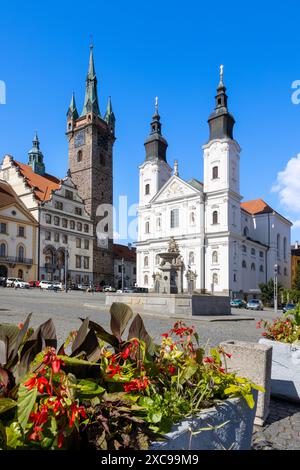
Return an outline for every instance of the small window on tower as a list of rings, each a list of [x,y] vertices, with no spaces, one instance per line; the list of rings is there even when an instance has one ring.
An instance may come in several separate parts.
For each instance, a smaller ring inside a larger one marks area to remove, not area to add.
[[[222,101],[221,98],[218,98],[218,105],[221,105]]]
[[[214,166],[216,167],[213,167],[212,172],[212,177],[213,179],[217,179],[218,177],[218,166]]]
[[[150,193],[150,184],[146,184],[145,187],[145,195],[149,195]]]
[[[79,150],[77,154],[77,162],[81,162],[82,160],[82,150]]]

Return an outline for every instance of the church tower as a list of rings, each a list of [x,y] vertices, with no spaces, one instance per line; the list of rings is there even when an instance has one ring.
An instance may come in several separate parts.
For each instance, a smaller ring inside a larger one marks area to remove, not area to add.
[[[77,186],[80,195],[84,200],[86,209],[91,216],[94,223],[94,257],[93,262],[94,282],[100,282],[113,283],[113,258],[112,254],[113,236],[112,217],[108,217],[106,222],[107,206],[112,208],[113,200],[113,146],[115,139],[115,118],[112,108],[111,99],[109,98],[106,112],[104,117],[101,116],[97,89],[97,79],[95,71],[93,53],[93,46],[90,46],[90,52],[88,72],[86,80],[86,88],[83,108],[80,117],[77,111],[74,93],[67,113],[67,136],[69,144],[69,167],[72,179]]]
[[[215,98],[215,107],[208,120],[210,134],[208,143],[203,146],[204,152],[204,178],[205,212],[206,258],[206,291],[229,293],[237,290],[238,276],[238,244],[241,232],[241,215],[240,202],[242,198],[239,192],[240,188],[239,179],[240,148],[233,136],[234,118],[228,111],[226,89],[223,80],[223,66],[220,66],[220,79]],[[227,273],[221,266],[230,266]]]
[[[37,133],[36,131],[35,134],[33,141],[32,140],[33,145],[32,149],[28,152],[28,165],[32,167],[33,172],[43,176],[45,173],[45,167],[43,159],[43,155],[40,149],[40,144]]]
[[[149,202],[161,188],[170,177],[172,172],[172,170],[167,162],[166,153],[168,145],[166,139],[162,136],[161,127],[160,116],[158,112],[158,97],[155,100],[155,112],[152,118],[150,135],[149,135],[144,144],[146,152],[146,156],[144,161],[140,167],[139,202],[139,207],[144,206],[149,203]]]

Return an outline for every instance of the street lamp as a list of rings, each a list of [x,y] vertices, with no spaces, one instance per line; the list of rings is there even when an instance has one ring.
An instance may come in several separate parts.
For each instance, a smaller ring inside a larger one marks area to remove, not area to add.
[[[122,264],[121,262],[122,272],[122,293],[124,290],[124,258],[122,258]]]
[[[68,276],[67,277],[68,271],[68,261],[69,253],[67,248],[65,248],[65,290],[66,294],[68,290],[67,284]]]
[[[274,311],[275,315],[277,315],[278,305],[278,276],[277,278],[278,270],[278,266],[276,263],[274,266]]]

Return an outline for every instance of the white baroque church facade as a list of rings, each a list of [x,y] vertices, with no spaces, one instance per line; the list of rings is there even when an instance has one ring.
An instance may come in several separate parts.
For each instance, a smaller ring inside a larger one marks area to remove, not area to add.
[[[166,153],[168,143],[162,135],[160,118],[157,106],[151,125],[151,133],[145,142],[146,158],[139,168],[139,196],[137,256],[137,285],[154,291],[158,290],[160,257],[159,253],[166,252],[171,236],[177,242],[183,263],[183,291],[188,292],[202,292],[225,294],[235,297],[244,298],[259,295],[259,284],[267,282],[274,274],[274,266],[277,265],[279,283],[285,287],[290,287],[290,233],[292,224],[261,199],[243,202],[240,192],[240,146],[233,136],[234,118],[228,111],[226,89],[223,82],[223,68],[217,90],[215,108],[208,120],[210,133],[208,143],[203,146],[204,168],[204,183],[194,179],[186,181],[180,177],[176,160],[173,171],[167,160]]]

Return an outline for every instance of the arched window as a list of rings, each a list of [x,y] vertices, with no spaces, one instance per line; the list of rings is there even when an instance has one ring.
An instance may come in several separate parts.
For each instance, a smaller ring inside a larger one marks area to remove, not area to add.
[[[145,233],[148,234],[150,233],[150,224],[148,220],[145,224]]]
[[[22,261],[23,261],[24,257],[24,253],[25,251],[23,246],[21,244],[18,248],[17,255],[19,260]]]
[[[145,256],[144,259],[144,267],[148,267],[149,260],[148,256]]]
[[[158,265],[160,264],[160,256],[157,254],[155,258],[155,264]]]
[[[259,267],[260,272],[264,272],[264,270],[263,265],[260,265],[260,269]]]
[[[179,209],[174,209],[170,211],[170,226],[171,228],[175,228],[179,227]]]
[[[247,265],[245,260],[242,261],[242,266],[243,268],[247,268]]]
[[[212,179],[217,179],[218,177],[218,166],[214,166],[212,169]]]
[[[149,195],[150,193],[150,184],[146,184],[145,187],[145,195]]]
[[[5,257],[6,255],[6,245],[5,243],[1,243],[0,246],[0,257]]]
[[[192,250],[189,254],[189,264],[194,264],[195,260],[194,253]]]
[[[255,271],[256,270],[255,265],[255,263],[252,263],[251,266],[251,271]]]
[[[251,255],[255,255],[256,253],[255,249],[253,248],[251,248]]]
[[[144,285],[147,286],[148,284],[148,275],[145,275],[144,278]]]
[[[218,224],[218,211],[213,211],[212,218],[212,224]]]
[[[82,150],[79,150],[77,153],[77,162],[81,162],[82,160]]]
[[[246,253],[247,251],[247,247],[244,245],[242,245],[242,252]]]
[[[245,227],[244,228],[243,233],[245,237],[249,237],[249,230],[247,226]]]
[[[212,262],[213,264],[217,264],[218,262],[218,253],[217,251],[213,251],[212,256]]]
[[[217,285],[218,283],[218,275],[217,273],[213,273],[212,281],[214,285]]]
[[[277,258],[280,258],[280,234],[277,234]]]
[[[194,225],[195,223],[195,214],[196,213],[192,212],[190,214],[190,225]]]
[[[20,269],[18,271],[18,278],[23,279],[23,271],[24,270]]]
[[[283,242],[283,252],[284,260],[288,259],[287,258],[287,242],[286,237],[284,237]]]

